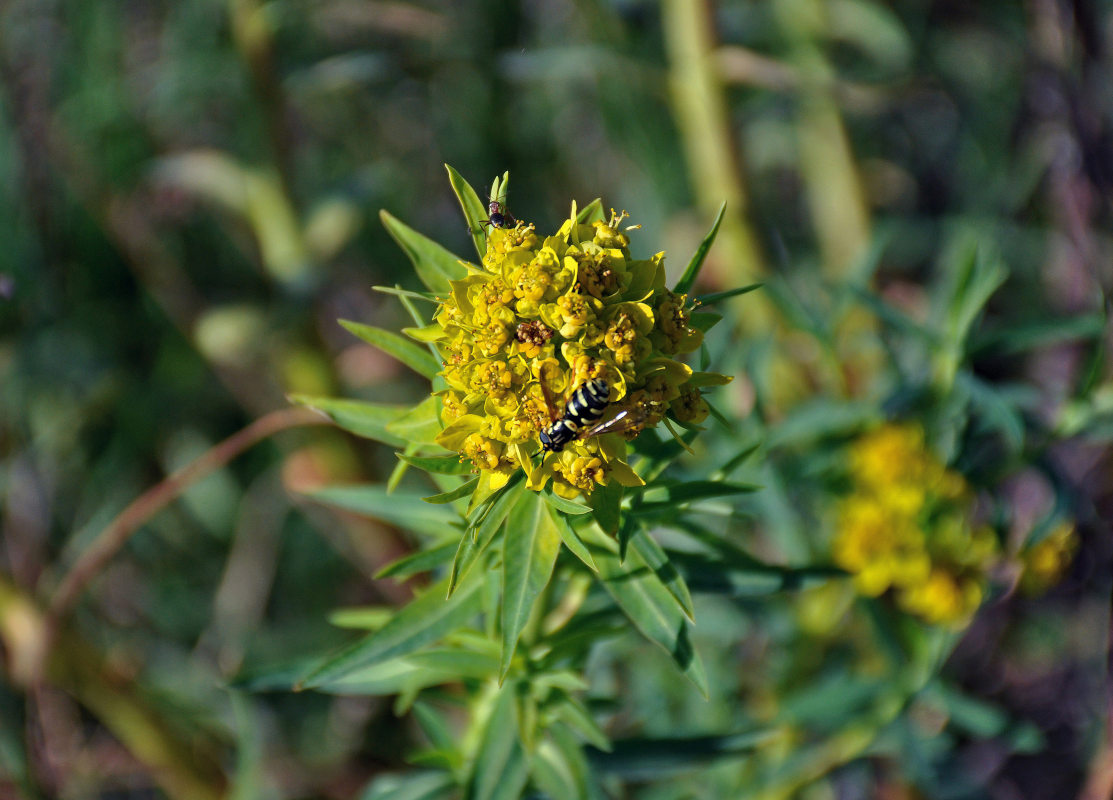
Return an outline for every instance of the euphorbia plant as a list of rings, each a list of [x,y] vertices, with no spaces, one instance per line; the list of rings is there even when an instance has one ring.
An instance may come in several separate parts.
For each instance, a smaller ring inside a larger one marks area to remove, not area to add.
[[[372,631],[341,652],[324,657],[298,682],[301,687],[343,693],[399,694],[396,710],[406,710],[427,687],[463,683],[470,707],[468,730],[456,737],[429,704],[414,708],[434,747],[420,759],[445,769],[443,789],[466,786],[478,797],[492,787],[535,785],[556,797],[586,796],[590,782],[580,741],[606,749],[608,741],[579,699],[584,665],[592,643],[623,628],[622,617],[667,651],[696,688],[707,694],[705,671],[688,638],[694,609],[684,579],[648,531],[655,520],[676,519],[691,500],[750,491],[755,487],[721,481],[670,482],[664,475],[670,462],[692,446],[711,410],[702,391],[731,379],[708,370],[702,333],[720,318],[695,308],[752,289],[747,287],[695,301],[687,296],[719,226],[717,221],[673,289],[666,287],[663,252],[643,260],[632,257],[625,213],[604,215],[600,200],[578,208],[550,235],[497,210],[506,208],[508,177],[495,180],[488,204],[451,167],[448,172],[475,242],[478,264],[461,260],[384,212],[383,221],[411,260],[427,291],[378,287],[397,296],[415,321],[402,335],[361,323],[343,322],[352,333],[398,358],[430,380],[430,396],[412,408],[304,397],[297,401],[322,410],[344,427],[400,448],[398,468],[385,487],[333,487],[316,493],[321,500],[393,521],[415,533],[415,552],[382,570],[380,578],[404,579],[429,573],[434,582],[398,611],[358,610],[337,615],[337,622]],[[409,467],[426,471],[440,492],[420,499],[399,486]],[[586,403],[593,425],[571,426],[555,443],[545,435],[561,420],[575,419]],[[576,394],[590,383],[597,395]]]

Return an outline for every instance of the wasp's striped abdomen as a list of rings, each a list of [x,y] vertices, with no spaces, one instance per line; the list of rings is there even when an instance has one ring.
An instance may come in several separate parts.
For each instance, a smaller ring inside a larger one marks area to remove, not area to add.
[[[559,452],[570,442],[597,422],[603,415],[608,403],[609,393],[609,385],[604,379],[592,379],[587,381],[575,391],[564,409],[561,417],[539,435],[543,451]]]

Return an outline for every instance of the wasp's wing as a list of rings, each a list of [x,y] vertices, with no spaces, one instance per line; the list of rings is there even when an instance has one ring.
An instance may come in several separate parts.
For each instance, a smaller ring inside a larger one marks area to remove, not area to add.
[[[545,367],[551,366],[551,363],[543,363],[541,367],[538,382],[541,388],[550,418],[551,423],[555,425],[557,421],[561,418],[562,409],[558,408],[554,402],[553,396],[546,380],[546,371]]]
[[[609,433],[622,433],[644,424],[646,417],[645,413],[639,410],[626,409],[621,411],[613,417],[585,430],[578,438],[584,439]]]

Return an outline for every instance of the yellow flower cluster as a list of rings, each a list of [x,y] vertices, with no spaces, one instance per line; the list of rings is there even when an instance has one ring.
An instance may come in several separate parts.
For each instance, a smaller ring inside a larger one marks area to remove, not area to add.
[[[987,571],[999,557],[998,541],[990,528],[972,521],[973,498],[963,476],[947,469],[925,446],[923,429],[913,424],[889,424],[860,438],[851,448],[849,464],[853,492],[840,505],[833,553],[836,564],[854,574],[855,585],[862,594],[876,597],[891,589],[900,608],[931,623],[958,626],[965,624],[981,604]]]
[[[1019,586],[1026,594],[1039,594],[1058,582],[1070,565],[1078,549],[1078,538],[1073,523],[1062,520],[1043,539],[1020,553],[1023,570]]]
[[[667,413],[680,422],[699,423],[709,414],[698,388],[729,381],[725,376],[695,372],[675,357],[699,348],[703,334],[690,326],[690,302],[665,288],[664,253],[642,261],[630,258],[628,228],[620,230],[625,214],[589,224],[577,221],[575,205],[571,216],[553,236],[540,237],[532,224],[491,229],[481,267],[469,267],[469,275],[455,282],[436,313],[436,342],[444,360],[443,376],[448,388],[440,392],[444,429],[437,443],[466,457],[479,469],[487,491],[502,487],[519,468],[525,471],[530,489],[541,490],[552,480],[554,492],[569,499],[613,480],[628,487],[643,484],[626,462],[626,439],[662,421]],[[589,379],[605,379],[610,390],[605,421],[626,410],[620,432],[579,438],[535,461],[540,448],[538,435],[562,415],[572,393]]]

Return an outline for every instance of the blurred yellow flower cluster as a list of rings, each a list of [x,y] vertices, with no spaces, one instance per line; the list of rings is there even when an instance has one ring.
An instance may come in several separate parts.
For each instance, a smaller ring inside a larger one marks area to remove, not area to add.
[[[1078,540],[1074,524],[1067,521],[1061,521],[1043,538],[1020,553],[1023,571],[1019,587],[1027,594],[1038,594],[1046,590],[1059,581],[1071,563],[1078,549]]]
[[[849,462],[852,490],[840,505],[833,553],[836,564],[854,574],[855,587],[864,595],[877,596],[892,589],[898,606],[930,623],[957,626],[965,624],[981,604],[988,569],[1000,558],[997,538],[988,526],[975,524],[972,518],[973,498],[964,477],[946,468],[925,446],[923,430],[916,424],[888,424],[860,438],[851,448]]]
[[[690,325],[690,302],[665,288],[664,253],[642,260],[631,259],[624,213],[589,224],[578,221],[575,206],[571,216],[553,236],[540,237],[532,224],[491,229],[481,267],[453,283],[451,295],[443,299],[436,315],[437,345],[444,359],[446,390],[440,392],[444,429],[437,442],[474,462],[488,491],[502,487],[519,468],[525,471],[530,489],[542,490],[551,478],[555,493],[570,499],[613,480],[630,487],[643,483],[626,462],[626,439],[662,421],[667,413],[680,422],[699,424],[709,413],[699,387],[728,382],[726,376],[695,372],[676,357],[699,348],[703,334]],[[606,420],[625,410],[621,433],[578,438],[534,463],[540,433],[562,414],[572,393],[590,379],[604,379],[610,387]]]

